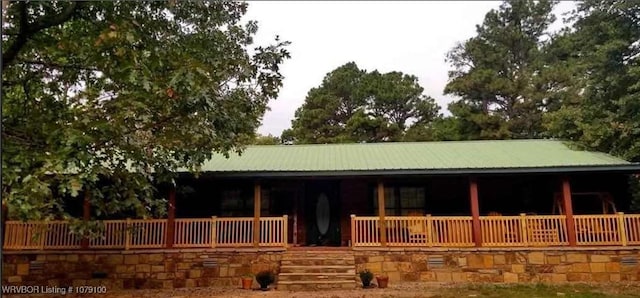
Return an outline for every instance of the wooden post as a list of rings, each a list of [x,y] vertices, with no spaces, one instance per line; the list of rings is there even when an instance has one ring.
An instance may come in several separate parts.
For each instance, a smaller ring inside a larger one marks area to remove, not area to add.
[[[570,246],[576,246],[577,241],[576,240],[576,235],[575,222],[573,216],[572,202],[571,193],[570,181],[569,181],[568,177],[562,177],[562,184],[563,206],[565,213],[566,219],[567,235]]]
[[[261,185],[259,181],[254,182],[254,214],[253,233],[253,237],[254,247],[259,247],[260,239],[260,223],[261,201]]]
[[[434,242],[432,230],[432,218],[431,214],[426,214],[426,220],[425,218],[426,224],[426,228],[425,230],[427,234],[427,243],[429,247],[432,247]]]
[[[527,246],[528,244],[528,238],[527,221],[526,214],[524,213],[520,213],[520,226],[521,240],[524,246]]]
[[[385,195],[384,184],[382,180],[379,180],[377,186],[377,193],[378,205],[379,219],[380,241],[382,247],[386,247],[387,243],[386,234],[385,209]]]
[[[350,246],[353,247],[355,246],[356,234],[355,218],[356,216],[355,214],[351,214],[350,216],[351,220],[351,237]]]
[[[288,215],[284,214],[286,215],[283,215],[283,245],[286,249],[288,246]]]
[[[481,232],[481,228],[479,216],[479,207],[478,190],[477,179],[474,177],[470,177],[469,181],[470,201],[472,217],[472,226],[474,242],[476,247],[482,246]]]
[[[626,233],[626,227],[625,223],[624,214],[623,212],[619,212],[617,213],[618,219],[618,231],[620,239],[622,246],[627,246],[628,242],[627,236]]]
[[[90,219],[90,193],[88,189],[85,192],[83,203],[83,220],[86,225]],[[84,235],[81,241],[81,248],[84,249],[88,249],[89,247],[89,240],[86,235]]]
[[[174,186],[171,186],[168,196],[167,224],[166,231],[166,248],[172,248],[174,243],[175,233],[175,220],[176,198],[176,190]]]
[[[211,248],[215,248],[217,243],[217,218],[216,216],[212,216],[211,221]]]
[[[131,241],[131,235],[133,231],[132,232],[131,219],[127,217],[126,221],[125,246],[125,250],[129,250],[130,249]]]
[[[1,228],[2,230],[0,242],[0,247],[2,247],[4,246],[4,242],[6,227],[6,223],[8,215],[8,206],[4,200],[2,201],[1,220]]]

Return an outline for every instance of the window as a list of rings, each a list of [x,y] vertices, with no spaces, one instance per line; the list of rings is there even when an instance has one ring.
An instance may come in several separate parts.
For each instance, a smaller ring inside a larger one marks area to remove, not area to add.
[[[418,214],[423,215],[425,208],[425,187],[385,187],[385,215],[411,215]],[[377,187],[373,193],[373,199],[374,211],[377,216],[378,210]]]
[[[243,193],[243,191],[238,189],[232,190],[224,190],[221,195],[220,212],[219,216],[224,217],[233,217],[248,216],[252,216],[253,204],[253,197],[248,195],[247,193]]]
[[[230,190],[222,190],[219,217],[252,217],[254,209],[254,196],[253,189],[250,191],[244,191],[240,189],[234,189]],[[271,215],[270,208],[271,202],[268,190],[263,190],[261,196],[261,215],[262,217]]]

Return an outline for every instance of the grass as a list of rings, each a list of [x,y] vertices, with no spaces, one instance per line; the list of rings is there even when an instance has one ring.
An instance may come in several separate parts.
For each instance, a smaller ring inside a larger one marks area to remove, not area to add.
[[[546,285],[548,284],[514,285],[476,284],[472,285],[445,287],[438,289],[437,295],[429,297],[436,298],[492,297],[499,298],[505,298],[509,297],[516,298],[535,298],[558,297],[585,298],[619,298],[640,297],[640,285],[621,285],[623,284],[599,285],[596,286],[583,284],[565,285]]]

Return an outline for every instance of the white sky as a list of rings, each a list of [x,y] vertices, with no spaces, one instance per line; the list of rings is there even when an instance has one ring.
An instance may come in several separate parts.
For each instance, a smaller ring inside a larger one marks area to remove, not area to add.
[[[326,74],[336,68],[353,60],[360,68],[370,71],[376,69],[382,72],[399,71],[417,76],[425,94],[435,98],[445,114],[447,104],[454,98],[441,94],[448,80],[449,65],[445,61],[445,55],[458,42],[463,41],[475,35],[475,25],[481,23],[486,13],[491,9],[500,7],[501,1],[402,1],[385,2],[377,1],[308,1],[302,2],[250,1],[245,19],[258,21],[259,30],[255,39],[256,45],[265,45],[271,42],[276,35],[293,43],[289,48],[292,57],[284,63],[281,70],[286,79],[277,99],[269,103],[270,110],[265,114],[259,133],[279,136],[283,130],[289,128],[296,109],[301,106],[308,91],[319,85]],[[569,11],[575,6],[574,2],[562,1],[556,8],[557,13]],[[562,27],[560,14],[553,28]]]

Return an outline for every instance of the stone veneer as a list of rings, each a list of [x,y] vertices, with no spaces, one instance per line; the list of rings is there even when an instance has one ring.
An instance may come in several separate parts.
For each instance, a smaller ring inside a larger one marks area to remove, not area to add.
[[[365,250],[355,251],[357,272],[366,268],[377,274],[384,273],[388,275],[390,281],[426,281],[449,282],[543,282],[559,283],[564,282],[608,282],[640,280],[640,267],[636,261],[640,256],[639,248],[593,249],[571,249],[559,248],[542,250],[528,249],[471,249],[428,251],[404,249],[374,250]]]
[[[101,285],[111,289],[160,288],[170,288],[241,285],[239,277],[245,274],[257,272],[268,269],[278,272],[283,251],[245,250],[230,251],[212,250],[191,250],[141,251],[78,251],[56,252],[25,252],[3,253],[2,285],[72,286]]]
[[[4,252],[2,281],[3,285],[71,286],[100,285],[113,289],[199,287],[210,286],[240,286],[240,276],[268,269],[279,272],[283,251],[246,249],[230,250],[185,249],[181,250],[117,251]],[[608,282],[640,280],[640,247],[628,248],[604,248],[594,249],[576,248],[536,249],[532,248],[506,249],[403,249],[399,248],[354,250],[356,272],[366,268],[376,273],[386,273],[391,281],[483,282]]]

